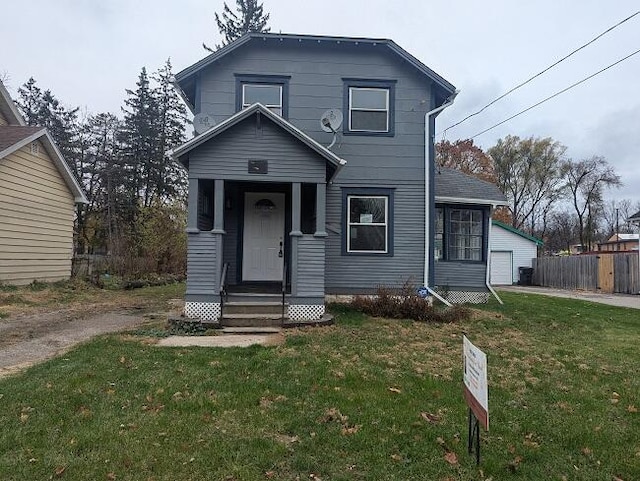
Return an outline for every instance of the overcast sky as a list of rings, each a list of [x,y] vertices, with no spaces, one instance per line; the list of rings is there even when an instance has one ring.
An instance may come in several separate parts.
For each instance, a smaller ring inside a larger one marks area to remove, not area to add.
[[[398,1],[380,0],[264,0],[273,32],[378,37],[390,38],[462,90],[454,105],[438,118],[438,131],[454,123],[639,9],[638,0],[451,0],[445,1],[423,0]],[[110,111],[119,114],[126,88],[132,88],[142,65],[154,71],[170,56],[176,72],[205,56],[202,41],[212,44],[220,41],[213,14],[222,10],[223,1],[185,0],[12,0],[3,3],[3,25],[0,31],[0,72],[14,98],[18,87],[33,75],[41,88],[49,88],[67,107],[80,106],[92,112]],[[622,177],[625,186],[607,197],[640,199],[640,54],[545,104],[475,139],[485,149],[506,135],[552,137],[568,146],[568,155],[575,159],[598,155],[605,157]],[[640,14],[535,81],[445,135],[448,140],[469,137],[610,64],[640,48]]]

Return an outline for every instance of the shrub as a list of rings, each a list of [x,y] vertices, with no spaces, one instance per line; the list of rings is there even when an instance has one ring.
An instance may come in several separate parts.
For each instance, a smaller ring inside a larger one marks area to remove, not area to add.
[[[375,296],[357,296],[351,303],[353,308],[373,317],[377,317],[401,319],[410,319],[421,322],[450,323],[470,319],[471,311],[464,306],[438,307],[418,295],[413,285],[407,282],[399,290],[383,286],[377,287]]]

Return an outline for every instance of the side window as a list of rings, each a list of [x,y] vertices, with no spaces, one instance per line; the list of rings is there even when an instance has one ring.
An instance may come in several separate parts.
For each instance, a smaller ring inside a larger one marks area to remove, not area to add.
[[[394,136],[395,116],[394,112],[395,94],[395,81],[377,80],[343,79],[344,85],[344,109],[347,117],[344,124],[343,133],[351,135]]]
[[[239,111],[248,107],[256,103],[260,103],[278,115],[288,118],[288,89],[290,77],[286,76],[262,75],[236,74],[236,110]]]
[[[469,261],[479,262],[483,260],[485,239],[484,234],[484,214],[482,209],[463,208],[448,206],[438,206],[436,210],[434,248],[434,260]]]
[[[393,255],[393,191],[389,189],[343,189],[344,207],[344,235],[343,240],[344,246],[343,253],[347,255],[355,254],[386,255]]]

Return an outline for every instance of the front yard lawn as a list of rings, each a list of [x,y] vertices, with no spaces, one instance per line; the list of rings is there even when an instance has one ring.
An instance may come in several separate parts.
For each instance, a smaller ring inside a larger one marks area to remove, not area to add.
[[[625,480],[640,480],[640,311],[541,296],[503,293],[505,307],[490,303],[465,323],[432,325],[369,318],[338,306],[336,326],[286,331],[286,342],[280,346],[224,349],[154,347],[145,339],[116,336],[98,338],[61,357],[0,382],[0,479],[5,480],[289,480]],[[482,463],[479,469],[466,451],[467,412],[461,390],[462,333],[488,354],[491,431],[482,435]]]

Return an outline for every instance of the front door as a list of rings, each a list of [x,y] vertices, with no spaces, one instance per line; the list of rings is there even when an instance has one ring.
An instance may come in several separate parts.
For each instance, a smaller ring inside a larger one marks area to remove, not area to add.
[[[284,254],[285,206],[285,193],[264,193],[246,192],[245,197],[243,243],[242,281],[280,281],[282,277]]]

